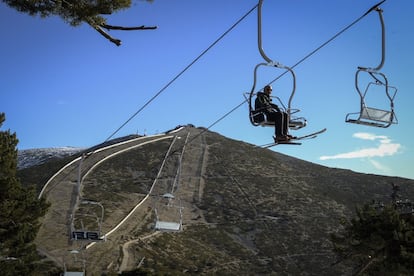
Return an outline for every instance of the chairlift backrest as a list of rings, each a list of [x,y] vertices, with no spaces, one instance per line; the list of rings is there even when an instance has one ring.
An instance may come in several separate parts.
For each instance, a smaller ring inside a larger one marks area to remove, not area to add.
[[[392,112],[374,108],[364,107],[361,114],[361,118],[366,119],[382,122],[388,122],[392,121]]]

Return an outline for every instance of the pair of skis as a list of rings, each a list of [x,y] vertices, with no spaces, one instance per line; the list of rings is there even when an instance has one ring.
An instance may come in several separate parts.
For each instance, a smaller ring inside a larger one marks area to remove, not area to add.
[[[302,136],[296,137],[296,138],[285,141],[282,141],[265,144],[260,147],[265,148],[269,148],[278,145],[299,145],[303,144],[299,141],[303,140],[316,138],[318,135],[323,133],[327,130],[325,127],[324,129]]]

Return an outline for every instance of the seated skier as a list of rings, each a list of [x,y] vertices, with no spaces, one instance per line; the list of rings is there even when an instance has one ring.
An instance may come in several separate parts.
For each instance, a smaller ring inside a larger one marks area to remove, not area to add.
[[[288,129],[289,115],[281,110],[276,104],[272,103],[272,100],[270,96],[272,92],[272,88],[269,84],[264,87],[264,92],[258,92],[255,102],[255,112],[263,112],[265,115],[267,120],[275,123],[275,135],[274,137],[275,143],[284,142],[296,138],[288,134]]]

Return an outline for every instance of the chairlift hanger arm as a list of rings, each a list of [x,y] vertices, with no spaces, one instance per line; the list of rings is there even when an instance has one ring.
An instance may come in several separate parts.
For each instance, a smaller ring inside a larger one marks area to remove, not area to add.
[[[385,0],[382,1],[370,9],[366,14],[374,10],[378,12],[379,18],[381,25],[381,60],[378,66],[374,68],[370,68],[359,66],[358,69],[370,72],[375,71],[379,71],[383,66],[385,62],[385,25],[383,15],[382,16],[383,10],[378,6],[381,5]]]
[[[263,49],[262,36],[262,10],[263,0],[259,0],[258,6],[258,10],[257,14],[258,14],[257,18],[258,34],[258,46],[259,52],[263,59],[270,65],[274,66],[279,68],[290,69],[290,68],[270,59],[266,54]]]
[[[264,60],[265,60],[269,63],[273,62],[265,53],[262,46],[262,10],[263,0],[259,0],[258,7],[258,45],[259,51]]]

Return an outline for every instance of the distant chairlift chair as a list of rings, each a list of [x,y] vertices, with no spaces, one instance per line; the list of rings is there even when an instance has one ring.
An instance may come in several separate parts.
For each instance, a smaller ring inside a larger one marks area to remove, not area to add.
[[[78,241],[83,241],[87,240],[92,241],[106,241],[106,235],[101,236],[101,232],[104,215],[104,208],[102,204],[98,202],[93,201],[84,199],[80,201],[80,204],[87,204],[92,205],[99,206],[101,213],[99,217],[92,208],[92,210],[84,209],[85,213],[80,212],[79,209],[77,214],[72,219],[70,229],[71,227],[71,240]],[[83,220],[85,219],[88,223],[88,227],[85,227]],[[92,225],[96,226],[91,230],[89,229]],[[78,222],[76,226],[75,225],[75,221]],[[92,211],[91,215],[88,211]],[[93,222],[96,221],[96,224]]]
[[[168,202],[162,206],[156,207],[155,209],[156,221],[155,226],[155,230],[164,231],[168,231],[173,232],[180,231],[182,228],[182,207],[180,206],[175,206],[171,203],[174,201],[174,195],[170,193],[167,193],[162,196],[163,198],[162,203]],[[169,220],[160,220],[159,212],[160,210],[158,209],[163,209],[163,217],[167,218],[167,216]],[[177,216],[177,209],[178,207],[179,217],[178,222],[176,221],[171,221],[170,218],[176,218]]]

